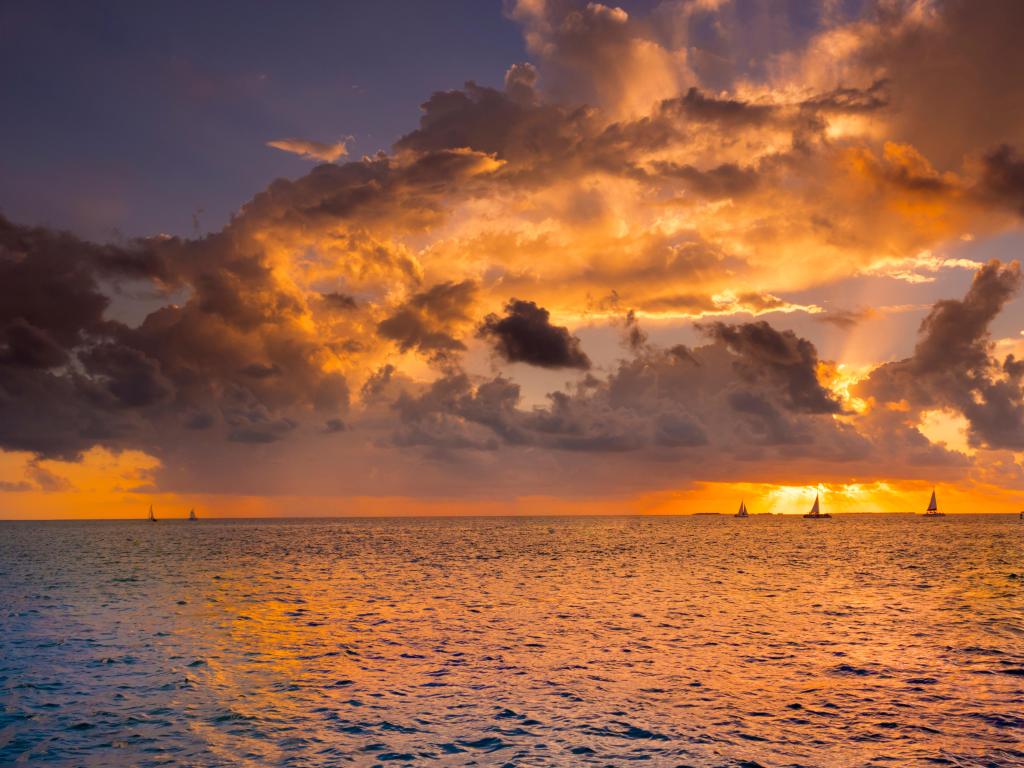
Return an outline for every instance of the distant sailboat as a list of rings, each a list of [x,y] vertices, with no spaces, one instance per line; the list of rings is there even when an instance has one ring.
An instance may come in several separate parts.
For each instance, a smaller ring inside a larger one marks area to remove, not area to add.
[[[924,516],[929,517],[933,517],[944,516],[944,513],[938,511],[936,495],[934,488],[931,495],[930,501]]]
[[[196,521],[197,519],[194,509],[190,509],[189,515],[188,518],[189,521]]]
[[[804,518],[814,519],[831,518],[830,514],[821,512],[820,509],[819,495],[816,494],[815,500],[810,512],[804,515]]]
[[[149,521],[154,523],[158,521],[155,517],[153,507],[154,506],[150,505],[149,510]]]
[[[740,504],[739,510],[734,517],[741,518],[746,518],[750,516],[747,509],[745,506],[745,501],[741,501],[741,506]]]

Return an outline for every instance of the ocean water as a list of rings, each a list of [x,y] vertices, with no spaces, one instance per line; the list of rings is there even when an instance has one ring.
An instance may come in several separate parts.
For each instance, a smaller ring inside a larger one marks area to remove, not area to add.
[[[135,766],[757,766],[1024,766],[1024,525],[1011,516],[840,516],[828,521],[762,516],[743,521],[725,517],[581,519],[446,519],[0,523],[0,765]]]

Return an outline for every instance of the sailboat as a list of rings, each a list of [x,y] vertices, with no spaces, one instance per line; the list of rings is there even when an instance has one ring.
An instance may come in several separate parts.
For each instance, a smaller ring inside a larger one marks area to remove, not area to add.
[[[747,509],[745,506],[745,501],[741,501],[741,506],[740,504],[739,510],[734,516],[738,518],[746,518],[750,516]]]
[[[153,507],[154,506],[150,505],[149,510],[149,521],[154,523],[158,521],[155,517]]]
[[[935,491],[933,488],[930,501],[924,516],[929,517],[933,517],[944,516],[944,513],[938,511],[936,495]]]
[[[831,518],[830,514],[821,512],[820,509],[819,495],[816,494],[815,500],[810,512],[804,515],[804,518],[812,519]]]
[[[194,508],[192,509],[190,509],[190,510],[188,518],[189,521],[196,521],[197,519]]]

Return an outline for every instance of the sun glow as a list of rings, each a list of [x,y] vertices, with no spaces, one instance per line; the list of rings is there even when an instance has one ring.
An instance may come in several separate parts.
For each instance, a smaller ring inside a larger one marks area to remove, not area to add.
[[[852,394],[851,390],[868,376],[875,366],[870,365],[860,366],[849,366],[844,363],[833,364],[825,362],[820,362],[817,371],[819,380],[843,405],[846,410],[859,414],[866,412],[868,408],[868,402],[863,399]]]
[[[933,443],[945,445],[948,449],[969,455],[974,455],[975,451],[968,442],[968,435],[969,423],[963,415],[947,410],[931,410],[922,413],[918,429],[923,434]]]

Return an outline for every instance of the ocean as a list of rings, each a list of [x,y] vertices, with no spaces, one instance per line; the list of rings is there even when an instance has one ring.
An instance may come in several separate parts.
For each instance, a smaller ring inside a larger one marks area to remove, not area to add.
[[[780,766],[1024,766],[1024,524],[1012,516],[850,516],[817,521],[788,517],[330,519],[0,523],[0,765],[131,766]]]

